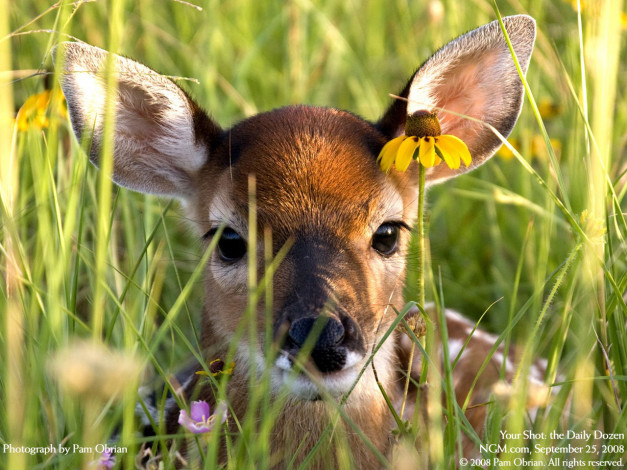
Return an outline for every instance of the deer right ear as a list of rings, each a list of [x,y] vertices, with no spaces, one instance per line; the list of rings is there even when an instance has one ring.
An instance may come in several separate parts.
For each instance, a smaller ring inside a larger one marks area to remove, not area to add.
[[[212,141],[220,135],[221,129],[172,81],[139,63],[113,54],[117,89],[110,97],[115,101],[115,127],[113,139],[113,179],[118,184],[143,193],[166,195],[186,199],[193,194],[196,174],[207,160]],[[83,137],[91,138],[90,160],[97,166],[99,160],[104,138],[104,121],[107,93],[107,78],[104,71],[108,55],[107,51],[82,43],[61,43],[53,52],[64,56],[64,67],[61,83],[66,100],[74,133],[79,140]]]
[[[406,117],[418,111],[436,112],[441,125],[442,134],[454,135],[465,142],[472,156],[472,164],[470,168],[463,167],[455,171],[444,165],[430,168],[426,175],[428,184],[441,181],[481,165],[501,146],[501,141],[486,124],[495,128],[504,138],[510,134],[522,109],[523,85],[499,22],[493,21],[452,41],[441,48],[419,68],[401,93],[401,99],[395,101],[376,125],[389,140],[404,132]],[[525,14],[503,18],[503,22],[522,70],[526,74],[535,39],[535,21]]]

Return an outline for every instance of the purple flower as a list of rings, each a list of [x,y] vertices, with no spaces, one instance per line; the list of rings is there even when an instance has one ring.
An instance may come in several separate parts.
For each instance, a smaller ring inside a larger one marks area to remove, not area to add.
[[[116,456],[109,450],[105,450],[100,456],[100,458],[92,462],[91,465],[96,465],[98,469],[112,469],[115,464],[115,460]]]
[[[211,415],[209,404],[205,401],[196,401],[191,403],[190,416],[185,410],[181,409],[178,421],[178,423],[191,432],[195,434],[200,434],[210,432],[218,419],[220,423],[224,423],[227,416],[227,406],[223,403],[218,403],[215,412]]]

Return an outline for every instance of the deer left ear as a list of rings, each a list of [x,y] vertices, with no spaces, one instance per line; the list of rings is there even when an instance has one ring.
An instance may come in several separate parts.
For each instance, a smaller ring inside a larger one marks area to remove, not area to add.
[[[501,141],[486,124],[491,125],[505,137],[509,135],[517,120],[522,107],[524,89],[512,56],[498,21],[494,21],[454,40],[440,49],[419,68],[400,95],[404,99],[395,101],[376,125],[389,140],[403,133],[407,116],[422,110],[437,113],[443,134],[455,135],[465,142],[472,156],[472,164],[468,169],[463,166],[458,170],[452,170],[443,164],[429,169],[426,175],[428,183],[441,181],[477,167],[491,157],[501,145]],[[502,19],[522,70],[526,74],[534,44],[536,31],[534,19],[523,14]]]
[[[63,91],[66,98],[73,130],[79,141],[86,137],[91,143],[89,154],[91,162],[98,166],[106,137],[104,123],[108,98],[112,100],[115,113],[115,123],[112,137],[113,151],[113,179],[117,184],[140,192],[175,197],[185,200],[194,195],[197,173],[209,157],[210,146],[218,137],[221,130],[187,94],[172,81],[141,64],[132,60],[83,43],[61,43],[52,53],[63,55],[64,67],[60,77]],[[109,84],[104,69],[109,57],[114,68],[112,72],[118,84],[107,92]]]

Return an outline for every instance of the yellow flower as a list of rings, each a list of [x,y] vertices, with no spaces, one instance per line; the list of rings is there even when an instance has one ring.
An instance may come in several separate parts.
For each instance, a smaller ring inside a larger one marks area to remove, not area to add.
[[[211,361],[208,366],[209,372],[204,371],[198,371],[194,374],[198,375],[209,376],[209,374],[215,377],[219,375],[231,375],[235,366],[235,362],[231,362],[228,367],[224,367],[227,365],[222,360],[218,358]]]
[[[506,145],[502,145],[496,153],[496,155],[504,160],[508,161],[514,158],[514,154]],[[518,140],[519,139],[511,138],[507,141],[516,149],[520,148],[520,144]]]
[[[64,96],[59,92],[52,94],[51,90],[45,90],[42,92],[31,96],[27,99],[18,112],[16,119],[17,127],[19,131],[25,132],[31,127],[41,130],[49,127],[48,111],[51,110],[59,116],[63,118],[67,118],[67,111]]]
[[[533,161],[533,159],[542,160],[548,159],[548,152],[544,138],[540,135],[535,135],[531,137],[529,148],[528,146],[527,149],[531,154],[527,156],[527,160]],[[508,161],[514,159],[514,153],[507,147],[504,144],[496,153],[496,155],[504,160]],[[554,138],[550,138],[551,145],[558,158],[561,152],[562,146],[561,141]],[[508,141],[512,146],[520,152],[522,152],[523,144],[518,138],[509,138]]]
[[[576,0],[566,0],[569,4],[570,2],[571,7],[576,11],[578,10],[578,3],[582,11],[585,9],[586,5],[586,0]]]
[[[557,116],[562,113],[562,109],[561,104],[555,103],[548,99],[541,99],[538,104],[538,109],[542,118],[545,120],[549,120]]]
[[[419,160],[424,167],[433,167],[439,165],[444,160],[447,166],[452,169],[458,169],[462,162],[468,167],[471,163],[471,156],[467,146],[461,139],[452,135],[442,135],[439,121],[435,113],[429,113],[425,111],[419,111],[407,117],[405,134],[391,140],[382,149],[377,159],[383,171],[389,171],[394,164],[396,171],[405,172],[413,159]]]
[[[540,135],[535,135],[532,139],[531,146],[532,158],[536,158],[539,160],[545,160],[549,158],[549,154],[544,138]],[[554,151],[558,157],[561,152],[561,141],[554,138],[550,138],[550,142],[552,147]]]

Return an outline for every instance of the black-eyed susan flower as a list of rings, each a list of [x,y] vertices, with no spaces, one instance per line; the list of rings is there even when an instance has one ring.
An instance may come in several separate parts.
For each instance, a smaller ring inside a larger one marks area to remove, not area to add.
[[[406,118],[405,134],[389,141],[382,149],[377,160],[383,170],[387,172],[394,165],[397,171],[405,172],[413,159],[417,160],[425,167],[433,167],[439,165],[443,160],[450,169],[458,169],[462,162],[468,167],[471,162],[471,156],[467,146],[461,139],[452,135],[442,135],[439,121],[436,114],[425,111],[419,111]]]
[[[406,118],[405,133],[399,137],[393,139],[384,145],[378,157],[377,161],[383,170],[388,172],[394,164],[397,171],[405,172],[413,159],[417,160],[423,167],[434,167],[444,161],[449,168],[458,170],[462,161],[467,168],[471,163],[471,155],[467,146],[461,139],[452,135],[442,135],[440,123],[436,114],[421,109]],[[424,171],[420,171],[418,185],[418,208],[416,232],[418,237],[417,252],[418,273],[423,273],[425,264],[424,196],[426,180]],[[409,384],[409,378],[416,344],[412,341],[408,371],[401,407],[400,416],[403,416]],[[409,317],[408,328],[419,337],[423,335],[425,326],[423,320]],[[425,283],[424,276],[418,276],[417,304],[424,308],[425,302]]]

